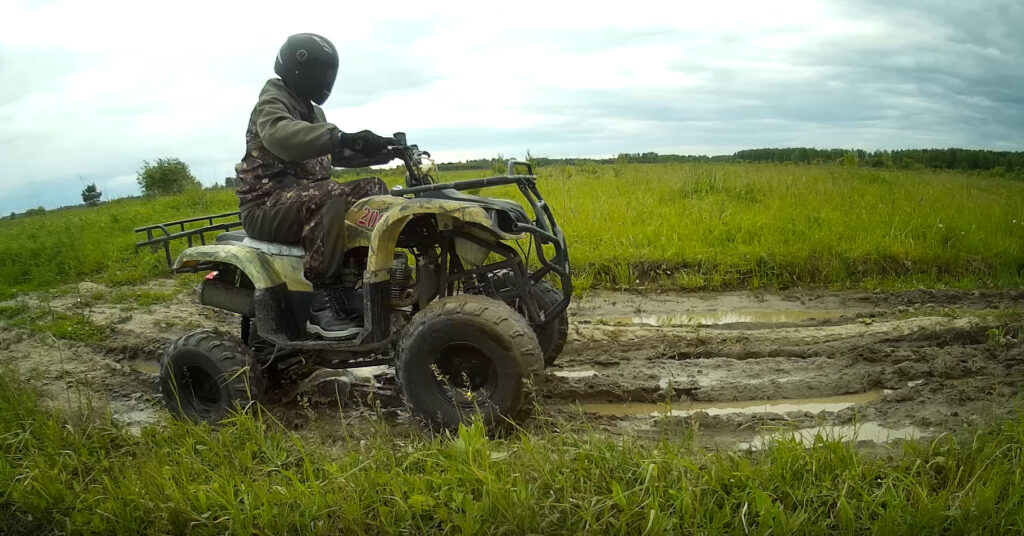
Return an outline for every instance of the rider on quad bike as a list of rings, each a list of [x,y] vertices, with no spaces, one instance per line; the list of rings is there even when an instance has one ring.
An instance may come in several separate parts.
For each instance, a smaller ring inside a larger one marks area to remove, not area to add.
[[[329,40],[317,34],[303,33],[290,36],[280,49],[275,62],[275,72],[279,77],[267,81],[251,114],[246,134],[246,153],[236,168],[241,221],[245,231],[251,238],[286,244],[300,243],[305,250],[304,275],[313,287],[306,331],[330,339],[355,338],[362,326],[358,315],[352,314],[339,289],[345,248],[344,223],[346,212],[354,201],[370,196],[389,194],[386,184],[378,177],[340,183],[330,180],[333,167],[362,167],[386,163],[394,158],[387,148],[397,142],[366,130],[348,134],[326,120],[321,105],[327,100],[335,83],[339,62],[337,51]]]

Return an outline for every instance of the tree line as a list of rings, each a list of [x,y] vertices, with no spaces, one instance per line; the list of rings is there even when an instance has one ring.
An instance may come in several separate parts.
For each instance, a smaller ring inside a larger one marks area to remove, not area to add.
[[[536,166],[614,163],[700,163],[719,162],[742,163],[788,163],[851,166],[896,169],[933,169],[975,171],[990,171],[997,175],[1013,175],[1024,176],[1024,152],[1000,151],[953,148],[939,149],[915,149],[867,151],[860,149],[821,149],[802,147],[789,148],[765,148],[741,150],[729,155],[691,155],[661,154],[654,152],[632,153],[621,153],[611,158],[561,158],[527,157]],[[438,164],[441,171],[477,170],[491,170],[504,172],[504,158],[500,155],[494,158],[469,160],[464,162]]]
[[[923,168],[970,171],[1003,171],[1009,173],[1024,173],[1024,152],[999,151],[955,148],[937,149],[915,149],[866,151],[859,149],[850,150],[842,149],[819,149],[798,147],[796,148],[769,148],[742,150],[732,154],[732,161],[745,162],[761,162],[819,164],[835,164],[852,166],[905,169],[919,169]]]
[[[883,150],[867,151],[860,149],[820,149],[804,147],[787,148],[762,148],[741,150],[729,155],[718,156],[661,154],[655,152],[623,153],[611,158],[561,158],[533,157],[528,150],[526,158],[534,167],[566,165],[625,163],[702,163],[719,162],[742,163],[786,163],[849,166],[894,169],[932,169],[986,172],[990,175],[1011,177],[1024,180],[1024,151],[1001,151],[953,148]],[[158,158],[153,164],[145,160],[136,178],[143,195],[161,195],[179,193],[187,189],[202,187],[192,174],[187,164],[176,158]],[[506,171],[506,159],[500,154],[495,157],[437,164],[440,171],[485,170],[501,174]],[[92,182],[82,190],[83,205],[94,206],[100,202],[102,194]],[[226,177],[223,184],[214,187],[234,187],[238,184],[234,177]],[[46,212],[43,207],[27,210],[23,215],[31,215]],[[366,168],[348,172],[372,174],[374,170]],[[12,213],[0,219],[13,219],[18,214]]]

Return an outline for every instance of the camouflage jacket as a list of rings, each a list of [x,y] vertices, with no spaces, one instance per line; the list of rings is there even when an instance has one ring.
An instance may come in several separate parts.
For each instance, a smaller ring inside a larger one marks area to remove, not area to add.
[[[326,122],[322,109],[309,101],[296,96],[280,79],[271,79],[265,85],[251,114],[246,134],[246,153],[236,168],[239,186],[236,191],[241,208],[258,204],[280,189],[293,187],[310,182],[328,179],[331,175],[332,167],[331,153],[339,150],[339,129],[334,125]]]

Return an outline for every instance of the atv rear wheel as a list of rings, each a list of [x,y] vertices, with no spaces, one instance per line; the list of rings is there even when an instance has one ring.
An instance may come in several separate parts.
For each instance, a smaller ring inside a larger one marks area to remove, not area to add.
[[[479,414],[489,431],[503,431],[523,422],[532,412],[535,392],[543,377],[543,358],[534,332],[521,316],[501,301],[483,296],[463,294],[444,298],[430,304],[413,318],[399,344],[396,361],[396,375],[409,410],[435,430],[452,430]]]
[[[247,407],[262,395],[265,385],[261,372],[250,351],[235,338],[207,329],[192,332],[174,341],[167,350],[161,362],[160,386],[165,405],[171,413],[195,422],[217,423],[227,416],[228,412],[237,406],[243,408]]]

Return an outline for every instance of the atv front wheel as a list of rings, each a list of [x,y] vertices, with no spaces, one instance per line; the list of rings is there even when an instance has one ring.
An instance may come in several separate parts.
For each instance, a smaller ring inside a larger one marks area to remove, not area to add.
[[[568,334],[568,315],[564,310],[560,315],[537,332],[538,339],[544,356],[545,367],[552,365],[564,348]],[[538,308],[545,312],[562,300],[562,293],[547,281],[540,281],[532,287]]]
[[[208,329],[192,332],[174,341],[166,351],[161,363],[160,386],[165,405],[171,413],[195,422],[217,423],[228,415],[228,411],[236,407],[246,407],[262,395],[265,383],[260,370],[250,351],[234,338]]]
[[[396,375],[407,404],[413,414],[436,430],[452,430],[479,414],[489,431],[502,431],[522,422],[531,414],[535,392],[543,376],[543,357],[534,332],[521,316],[502,302],[485,296],[463,294],[443,298],[427,306],[413,318],[399,344],[396,362]]]
[[[568,334],[568,313],[564,310],[559,316],[539,329],[535,330],[544,358],[545,367],[553,364],[564,348]],[[542,280],[531,285],[531,292],[536,302],[538,309],[545,312],[563,299],[562,293],[547,281]],[[517,287],[515,277],[511,271],[506,270],[498,272],[492,276],[497,290],[506,291]],[[506,303],[525,317],[525,307],[517,296],[508,296]]]

